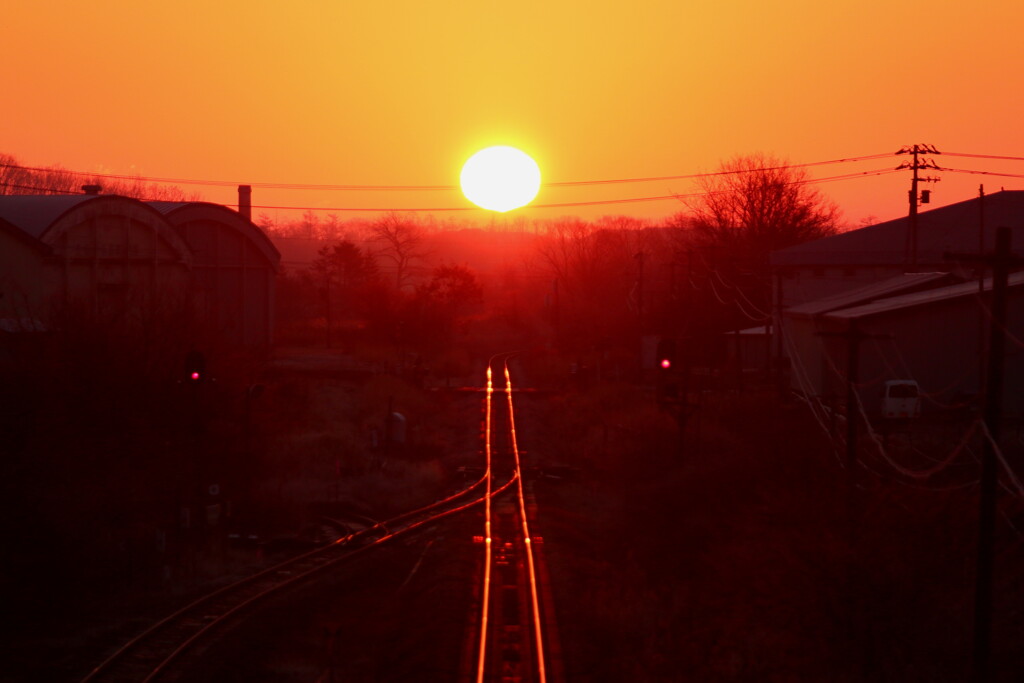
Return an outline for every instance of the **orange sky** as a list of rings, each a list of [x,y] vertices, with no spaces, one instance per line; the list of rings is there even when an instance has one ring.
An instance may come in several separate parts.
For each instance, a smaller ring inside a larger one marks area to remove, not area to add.
[[[944,151],[1024,157],[1024,51],[1021,47],[1024,2],[1003,0],[973,5],[945,0],[774,0],[636,0],[397,1],[356,3],[339,0],[180,0],[173,2],[41,0],[6,4],[0,24],[0,149],[29,165],[61,164],[68,169],[159,177],[277,183],[383,185],[455,185],[461,164],[474,150],[490,144],[515,144],[536,158],[548,182],[684,175],[713,169],[725,158],[760,150],[799,163],[892,152],[907,144],[930,143]],[[406,208],[471,206],[456,192],[306,192],[256,188],[253,205]],[[904,215],[910,175],[903,172],[818,185],[841,206],[847,223]],[[692,192],[692,180],[542,189],[536,203],[588,202]],[[933,188],[935,206],[971,198],[983,181],[987,191],[1024,188],[1024,179],[945,172]],[[653,218],[678,212],[682,205],[669,201],[514,212],[528,217],[624,215]],[[1024,163],[936,156],[947,167],[1024,174]],[[895,158],[810,168],[815,177],[895,167],[903,158]],[[234,189],[195,187],[209,201],[234,202]],[[490,219],[476,209],[455,217]]]

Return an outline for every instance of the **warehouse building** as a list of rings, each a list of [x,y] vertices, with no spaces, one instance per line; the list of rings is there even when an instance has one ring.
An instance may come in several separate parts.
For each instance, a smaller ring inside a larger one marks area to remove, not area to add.
[[[215,204],[146,202],[114,195],[86,194],[78,195],[0,195],[0,329],[6,335],[45,331],[55,334],[73,323],[88,320],[95,326],[130,327],[152,338],[174,334],[185,344],[218,352],[268,353],[272,339],[274,280],[281,256],[260,229],[239,213]]]
[[[858,376],[854,378],[859,398],[869,412],[878,408],[880,390],[886,381],[911,380],[919,384],[924,412],[978,404],[983,385],[988,334],[990,324],[991,271],[971,256],[992,252],[997,227],[1010,227],[1013,253],[1024,254],[1024,191],[1005,191],[918,214],[915,235],[907,218],[890,221],[788,248],[771,254],[776,286],[776,354],[788,358],[792,389],[828,401],[845,395],[850,356],[857,353]],[[1004,406],[1010,413],[1024,412],[1024,394],[1016,388],[1024,384],[1024,351],[1019,340],[1024,339],[1024,273],[1010,275],[1006,330],[1011,343],[1007,343]],[[910,244],[918,245],[915,252],[907,251]],[[860,340],[850,341],[855,330]]]

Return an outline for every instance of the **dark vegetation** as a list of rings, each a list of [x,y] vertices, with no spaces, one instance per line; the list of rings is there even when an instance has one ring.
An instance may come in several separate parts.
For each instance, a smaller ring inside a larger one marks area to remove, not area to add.
[[[547,502],[542,528],[553,563],[570,681],[769,681],[961,681],[969,673],[977,499],[971,487],[901,481],[866,449],[863,455],[871,471],[858,469],[858,486],[853,488],[826,434],[799,403],[780,401],[773,389],[748,387],[745,393],[713,392],[686,424],[680,444],[675,426],[631,388],[612,386],[547,402],[541,418],[543,456],[584,471],[575,482],[541,482],[540,498]],[[1019,535],[1007,524],[1001,526],[994,680],[1015,681],[1022,660],[1019,568],[1024,560]],[[954,439],[930,442],[926,434],[943,428],[933,425],[916,435],[917,445],[934,456],[946,455]],[[1004,521],[1020,514],[1019,500],[1004,500]]]

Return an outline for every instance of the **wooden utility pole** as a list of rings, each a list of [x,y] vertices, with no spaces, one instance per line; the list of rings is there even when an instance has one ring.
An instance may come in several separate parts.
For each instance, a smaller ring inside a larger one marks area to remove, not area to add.
[[[847,466],[852,477],[857,460],[857,441],[859,421],[859,400],[856,393],[856,385],[859,380],[860,358],[860,342],[869,339],[891,339],[893,335],[885,334],[868,334],[861,331],[858,327],[856,319],[849,319],[847,332],[820,332],[819,336],[843,338],[847,340],[846,399],[847,434],[846,438]]]
[[[998,469],[996,449],[1001,430],[1001,423],[1008,275],[1011,264],[1020,263],[1011,255],[1011,233],[1008,227],[998,227],[996,235],[995,253],[987,260],[992,264],[993,274],[991,309],[991,318],[984,412],[984,421],[989,436],[984,443],[979,504],[978,555],[977,561],[974,629],[974,680],[978,683],[988,683],[991,673],[990,656],[991,648],[993,576],[994,570],[994,533]]]
[[[917,217],[919,204],[930,202],[930,191],[925,191],[919,194],[918,187],[919,182],[938,182],[940,178],[932,177],[919,177],[918,171],[924,169],[941,170],[935,163],[928,159],[918,158],[924,154],[942,154],[933,145],[921,144],[901,148],[896,155],[912,154],[912,162],[903,162],[896,170],[908,169],[912,170],[911,188],[908,192],[909,206],[909,220],[906,255],[906,262],[912,273],[916,270],[917,262]]]
[[[638,334],[637,343],[638,356],[636,382],[642,385],[644,381],[644,369],[643,365],[644,349],[644,333],[645,329],[644,308],[644,271],[645,253],[641,251],[634,254],[634,258],[637,262],[637,278],[636,282],[637,302],[637,330]]]
[[[974,620],[973,669],[972,680],[976,683],[988,683],[991,679],[991,646],[994,560],[994,536],[998,474],[998,458],[996,450],[1001,431],[1001,426],[1008,278],[1011,267],[1024,265],[1024,260],[1013,256],[1011,249],[1011,230],[1007,227],[999,227],[996,231],[995,251],[989,255],[952,253],[945,255],[949,259],[978,262],[990,266],[993,270],[990,309],[989,343],[985,384],[983,419],[988,435],[984,442],[980,483]]]

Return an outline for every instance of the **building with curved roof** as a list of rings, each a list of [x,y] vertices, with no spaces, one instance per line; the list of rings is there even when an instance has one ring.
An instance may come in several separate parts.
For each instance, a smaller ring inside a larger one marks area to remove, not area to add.
[[[274,278],[280,263],[280,255],[265,233],[249,220],[237,212],[220,205],[202,202],[149,202],[150,206],[160,212],[189,246],[192,253],[192,285],[193,299],[207,322],[209,328],[245,347],[269,346],[272,336]]]
[[[75,196],[29,195],[0,196],[0,320],[34,320],[55,331],[69,315],[88,317],[100,325],[131,319],[155,332],[154,326],[172,327],[184,343],[212,351],[268,350],[272,336],[274,279],[281,257],[260,228],[236,212],[215,204],[149,202],[113,195],[84,194]]]

